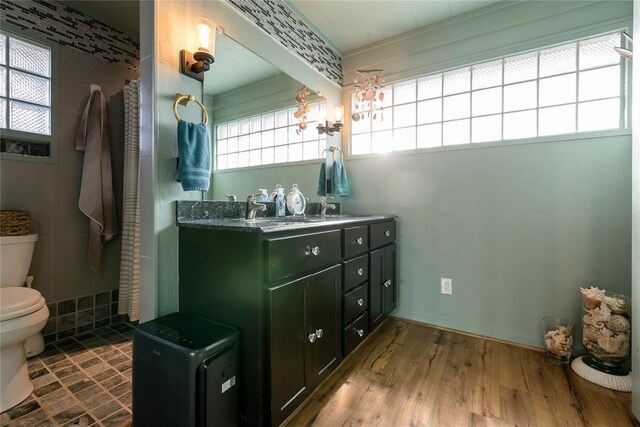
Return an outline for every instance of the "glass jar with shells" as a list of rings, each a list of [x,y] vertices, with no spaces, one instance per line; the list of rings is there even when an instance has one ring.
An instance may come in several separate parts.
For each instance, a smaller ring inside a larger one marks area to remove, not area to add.
[[[582,359],[587,365],[606,373],[617,375],[625,375],[630,371],[621,364],[630,357],[631,317],[630,300],[628,296],[605,291],[595,287],[581,289],[583,304],[583,332],[582,343],[588,355]]]

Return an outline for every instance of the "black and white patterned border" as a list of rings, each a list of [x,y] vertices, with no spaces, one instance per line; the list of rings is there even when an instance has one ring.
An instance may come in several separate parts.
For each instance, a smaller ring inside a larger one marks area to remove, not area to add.
[[[68,46],[96,56],[111,63],[124,63],[132,70],[137,70],[139,66],[139,43],[127,35],[103,23],[72,8],[53,1],[33,0],[1,0],[0,5],[0,22],[7,22],[26,30],[38,33],[47,39],[64,46]]]
[[[293,51],[298,55],[331,80],[341,85],[343,77],[341,57],[334,51],[311,29],[299,18],[297,14],[281,1],[277,0],[227,0],[229,4],[233,5],[257,25],[285,47]]]

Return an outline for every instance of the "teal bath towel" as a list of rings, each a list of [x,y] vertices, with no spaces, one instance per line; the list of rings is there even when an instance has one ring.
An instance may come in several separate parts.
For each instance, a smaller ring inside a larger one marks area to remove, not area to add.
[[[318,196],[326,196],[327,192],[331,194],[331,179],[327,183],[326,176],[326,162],[323,161],[320,166],[317,193]]]
[[[350,186],[346,170],[344,163],[340,160],[336,160],[333,165],[333,180],[334,194],[337,196],[350,196]]]
[[[198,124],[187,122],[183,120],[179,120],[178,125],[178,143],[179,163],[177,173],[177,179],[182,185],[183,191],[208,191],[211,174],[211,150],[206,126],[202,123]]]

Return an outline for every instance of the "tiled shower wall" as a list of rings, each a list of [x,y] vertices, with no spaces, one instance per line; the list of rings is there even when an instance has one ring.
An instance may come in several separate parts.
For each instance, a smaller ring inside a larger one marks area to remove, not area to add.
[[[24,30],[34,32],[62,46],[67,46],[95,56],[112,64],[126,64],[129,69],[137,71],[139,64],[139,42],[132,37],[74,9],[54,1],[30,0],[3,0],[0,4],[0,21],[6,21]]]
[[[121,323],[125,320],[123,315],[117,315],[118,289],[99,293],[47,304],[51,316],[42,332],[46,343],[57,341],[107,326]]]
[[[120,320],[116,313],[112,293],[118,288],[121,240],[118,236],[104,245],[102,270],[98,273],[91,272],[87,262],[89,219],[78,210],[78,202],[84,155],[75,150],[75,137],[80,118],[90,93],[90,84],[97,84],[101,86],[107,102],[111,147],[113,182],[119,222],[121,222],[123,168],[124,112],[122,90],[126,80],[138,77],[138,73],[131,70],[131,63],[112,61],[94,52],[88,52],[61,44],[59,48],[58,99],[53,100],[52,107],[58,109],[58,163],[52,164],[2,159],[0,163],[0,209],[24,209],[31,212],[31,233],[39,234],[29,274],[34,276],[33,288],[41,292],[49,305],[52,315],[45,332],[48,341],[57,340]],[[54,2],[19,1],[19,6],[51,4],[60,5]],[[101,25],[95,28],[94,40],[105,34]],[[44,29],[50,24],[39,14],[39,22]],[[91,17],[83,17],[87,22]],[[52,20],[56,15],[46,18]]]

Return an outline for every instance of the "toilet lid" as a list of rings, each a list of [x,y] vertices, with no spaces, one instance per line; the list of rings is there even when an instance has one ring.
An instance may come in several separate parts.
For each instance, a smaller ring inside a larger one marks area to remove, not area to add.
[[[8,287],[6,288],[0,288],[0,321],[12,319],[32,313],[42,308],[45,304],[45,300],[37,290],[29,288],[19,287]]]

